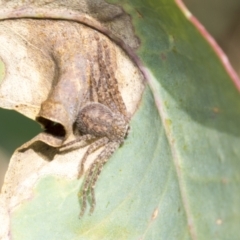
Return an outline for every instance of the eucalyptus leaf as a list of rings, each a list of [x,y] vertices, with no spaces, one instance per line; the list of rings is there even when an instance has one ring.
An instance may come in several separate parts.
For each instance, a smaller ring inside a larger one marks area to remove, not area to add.
[[[118,149],[105,166],[95,189],[97,202],[96,209],[91,216],[85,215],[78,220],[80,205],[77,195],[82,183],[74,178],[78,162],[82,157],[79,149],[54,158],[54,148],[43,144],[36,144],[24,151],[17,150],[12,158],[0,200],[0,220],[2,228],[0,235],[3,239],[84,239],[107,239],[136,239],[156,240],[165,239],[170,240],[181,239],[204,240],[208,239],[235,240],[240,238],[239,224],[240,220],[240,127],[240,99],[237,79],[231,79],[215,51],[197,29],[183,14],[174,1],[166,0],[139,1],[133,0],[123,1],[113,0],[108,2],[120,6],[130,15],[135,35],[140,39],[140,46],[136,51],[127,43],[125,49],[143,72],[147,83],[136,112],[131,119],[131,128],[128,136],[123,145]],[[10,195],[16,191],[18,196]],[[46,153],[42,157],[39,153]]]

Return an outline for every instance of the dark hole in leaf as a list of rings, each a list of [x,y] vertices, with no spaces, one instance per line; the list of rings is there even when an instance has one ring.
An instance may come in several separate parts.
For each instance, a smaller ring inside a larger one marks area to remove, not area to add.
[[[66,133],[65,129],[64,128],[61,124],[58,123],[42,117],[39,117],[35,119],[44,127],[44,132],[51,134],[58,137],[65,137]]]

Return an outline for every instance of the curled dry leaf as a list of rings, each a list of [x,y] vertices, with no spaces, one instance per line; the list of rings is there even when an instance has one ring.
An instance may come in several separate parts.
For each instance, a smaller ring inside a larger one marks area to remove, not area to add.
[[[138,43],[132,32],[131,25],[124,25],[129,21],[129,17],[119,8],[101,1],[80,1],[71,1],[71,4],[66,1],[52,1],[48,4],[44,1],[37,1],[28,5],[25,0],[25,7],[20,6],[18,1],[1,1],[0,5],[6,4],[0,11],[1,18],[34,17],[38,13],[55,18],[64,11],[63,18],[68,19],[64,14],[69,13],[75,21],[28,19],[4,20],[0,22],[0,56],[5,65],[5,75],[0,85],[0,107],[14,109],[27,116],[38,121],[44,127],[44,131],[17,150],[12,157],[9,168],[2,191],[2,195],[0,199],[0,220],[1,224],[0,239],[8,239],[9,223],[9,214],[20,204],[22,200],[30,198],[32,194],[32,188],[38,179],[48,174],[75,178],[77,174],[77,166],[87,147],[59,154],[56,148],[62,145],[64,141],[75,139],[73,125],[80,109],[90,101],[91,86],[90,81],[90,66],[94,65],[96,77],[101,76],[96,60],[97,48],[96,37],[104,40],[107,44],[113,57],[112,62],[120,91],[128,112],[133,115],[136,110],[144,88],[143,77],[138,69],[132,62],[123,50],[101,32],[107,33],[119,40],[119,44],[123,39],[128,47],[136,48]],[[101,149],[90,156],[90,162],[94,159]],[[81,21],[97,29],[91,28],[76,21]]]
[[[0,186],[2,186],[4,176],[8,166],[8,161],[9,157],[7,153],[3,150],[5,149],[0,148]]]

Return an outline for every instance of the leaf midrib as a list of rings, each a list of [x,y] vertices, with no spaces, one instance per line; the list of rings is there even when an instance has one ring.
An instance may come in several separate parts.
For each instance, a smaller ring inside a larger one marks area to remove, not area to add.
[[[158,93],[157,88],[158,90],[160,86],[156,80],[156,79],[149,69],[145,67],[143,66],[144,65],[140,66],[141,70],[144,74],[147,80],[153,95],[157,110],[158,110],[161,121],[162,119],[163,128],[165,131],[166,137],[169,144],[170,150],[172,155],[173,163],[174,166],[176,171],[178,181],[179,189],[183,205],[187,219],[188,229],[189,232],[192,240],[198,240],[195,227],[193,224],[193,218],[191,212],[190,205],[187,198],[188,197],[184,183],[182,173],[180,166],[180,157],[175,143],[175,139],[172,132],[170,127],[167,126],[166,119],[170,119],[167,114],[167,112],[163,107],[162,100]]]

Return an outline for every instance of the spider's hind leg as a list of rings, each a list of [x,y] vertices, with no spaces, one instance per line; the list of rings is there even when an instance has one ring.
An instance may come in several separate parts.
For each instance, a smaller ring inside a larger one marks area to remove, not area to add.
[[[86,208],[86,204],[89,188],[89,187],[91,184],[92,180],[92,176],[94,176],[94,174],[96,166],[95,162],[98,161],[99,157],[102,153],[104,150],[97,156],[97,157],[92,164],[88,170],[85,178],[84,181],[82,189],[79,191],[78,196],[82,201],[80,217],[83,216]],[[84,168],[84,164],[87,159],[88,156],[99,148],[103,146],[109,142],[109,139],[106,137],[99,139],[90,145],[88,149],[84,155],[79,166],[79,172],[78,177],[79,177],[83,174]]]
[[[83,187],[82,191],[79,195],[82,199],[82,203],[80,217],[84,215],[86,209],[86,205],[87,197],[90,193],[91,203],[90,215],[93,212],[96,204],[94,189],[97,181],[105,163],[108,161],[111,156],[119,146],[119,143],[115,142],[109,142],[104,149],[98,156],[93,163],[87,173]]]
[[[99,148],[103,146],[109,142],[109,139],[106,137],[102,137],[104,138],[101,138],[97,140],[90,145],[88,149],[85,153],[79,165],[78,170],[78,180],[81,177],[84,171],[84,165],[89,155],[95,151]]]
[[[110,142],[103,151],[103,154],[100,161],[99,162],[96,167],[96,171],[91,183],[90,188],[91,199],[91,203],[90,214],[92,214],[94,210],[96,204],[95,193],[94,188],[95,190],[96,183],[101,173],[104,166],[115,151],[119,146],[121,144],[114,142]]]

